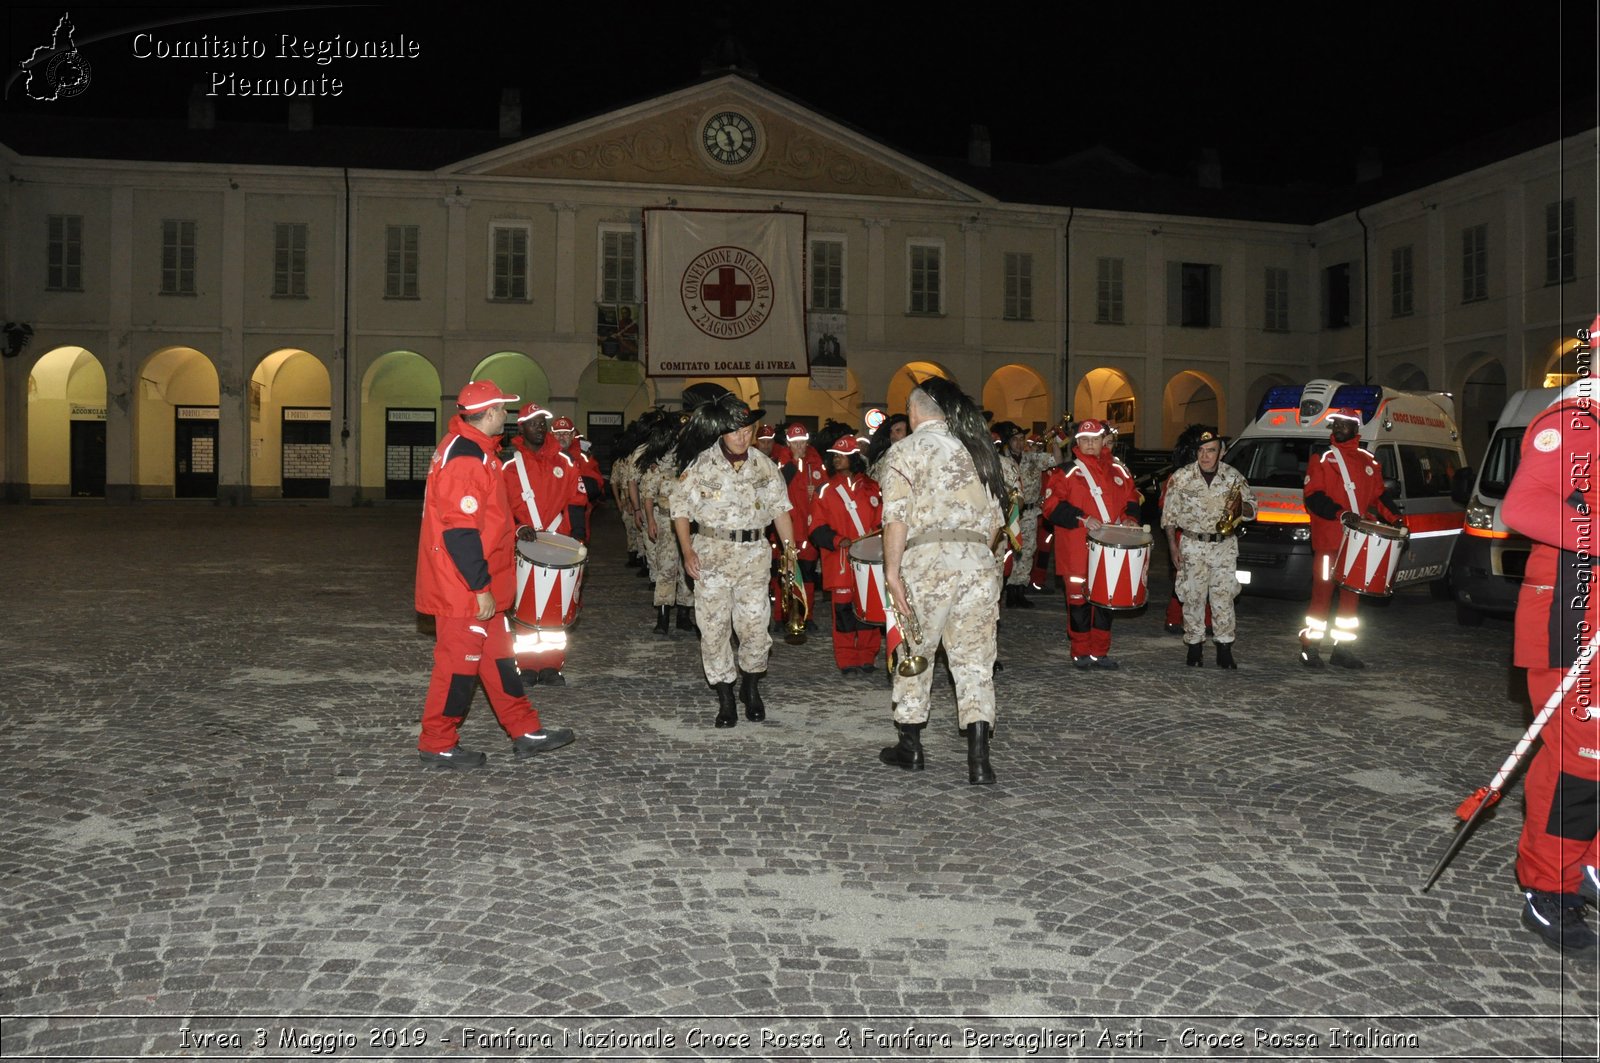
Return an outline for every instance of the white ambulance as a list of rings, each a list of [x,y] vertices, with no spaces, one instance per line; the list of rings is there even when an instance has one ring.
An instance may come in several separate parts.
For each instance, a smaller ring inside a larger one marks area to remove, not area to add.
[[[1464,625],[1480,624],[1486,614],[1508,616],[1513,615],[1531,543],[1527,538],[1509,529],[1501,518],[1500,505],[1520,461],[1521,446],[1527,424],[1561,395],[1558,387],[1518,391],[1509,398],[1495,426],[1468,497],[1463,534],[1455,546],[1450,565],[1450,582],[1457,604],[1457,619]]]
[[[1448,597],[1447,571],[1452,549],[1462,530],[1465,505],[1452,499],[1453,482],[1466,466],[1448,395],[1434,392],[1404,392],[1374,385],[1357,385],[1319,378],[1305,384],[1272,387],[1264,396],[1253,420],[1226,451],[1223,459],[1242,472],[1256,493],[1258,516],[1246,524],[1239,542],[1238,577],[1246,592],[1303,599],[1310,594],[1313,569],[1309,516],[1304,507],[1303,485],[1309,459],[1329,447],[1329,409],[1355,408],[1362,414],[1361,445],[1376,457],[1390,493],[1399,502],[1411,541],[1401,560],[1393,586],[1433,581],[1437,596]]]

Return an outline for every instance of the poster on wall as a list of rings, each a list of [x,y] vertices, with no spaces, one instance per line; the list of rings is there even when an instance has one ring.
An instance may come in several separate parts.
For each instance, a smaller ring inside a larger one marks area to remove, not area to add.
[[[809,315],[811,389],[836,392],[848,390],[846,331],[847,317],[843,314],[814,312]]]
[[[603,384],[635,384],[639,381],[638,366],[640,352],[639,305],[630,303],[597,303],[596,309],[597,382]]]
[[[809,374],[804,305],[805,215],[790,211],[736,211],[651,208],[644,210],[644,245],[646,265],[645,364],[647,375],[671,377],[741,375],[800,376]]]

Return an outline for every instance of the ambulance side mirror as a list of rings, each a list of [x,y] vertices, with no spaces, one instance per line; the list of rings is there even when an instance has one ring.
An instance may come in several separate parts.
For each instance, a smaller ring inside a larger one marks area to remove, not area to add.
[[[1385,493],[1394,500],[1394,508],[1396,512],[1403,515],[1405,511],[1404,499],[1402,495],[1399,482],[1390,478],[1385,478],[1383,482]]]
[[[1450,497],[1456,504],[1465,506],[1470,503],[1473,487],[1475,483],[1475,471],[1470,468],[1462,468],[1453,475]]]

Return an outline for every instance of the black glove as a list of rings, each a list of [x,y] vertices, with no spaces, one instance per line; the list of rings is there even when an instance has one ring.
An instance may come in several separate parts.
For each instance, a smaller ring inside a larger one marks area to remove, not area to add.
[[[1356,513],[1352,511],[1344,511],[1340,517],[1340,522],[1347,528],[1355,528],[1361,521],[1361,517]]]

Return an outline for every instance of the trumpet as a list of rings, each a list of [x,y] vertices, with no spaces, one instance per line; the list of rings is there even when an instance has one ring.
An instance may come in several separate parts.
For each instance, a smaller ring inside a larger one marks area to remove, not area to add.
[[[805,627],[810,615],[810,608],[806,598],[803,585],[797,573],[795,555],[786,549],[783,554],[784,575],[782,580],[785,617],[785,643],[792,645],[801,645],[807,642]]]
[[[1226,498],[1224,516],[1217,521],[1216,531],[1219,535],[1226,536],[1233,534],[1244,521],[1242,506],[1242,496],[1238,486],[1233,486]]]
[[[890,671],[903,677],[913,677],[926,671],[929,666],[928,658],[915,652],[916,645],[922,643],[923,639],[914,606],[906,591],[906,602],[910,615],[903,614],[897,606],[892,593],[886,593],[888,604],[903,635],[901,645],[896,648],[895,658],[887,662]]]

